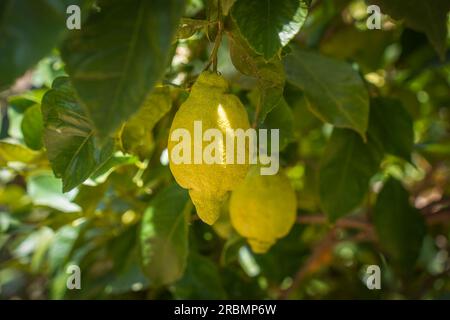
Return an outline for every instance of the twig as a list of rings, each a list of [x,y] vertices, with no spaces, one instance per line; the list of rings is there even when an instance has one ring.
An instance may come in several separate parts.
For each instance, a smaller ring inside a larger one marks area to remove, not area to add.
[[[450,209],[445,209],[447,210],[442,210],[437,212],[424,215],[427,224],[432,225],[440,224],[445,223],[449,223],[450,221]]]
[[[323,260],[324,256],[330,253],[336,242],[336,230],[334,227],[322,240],[321,242],[316,245],[311,255],[304,265],[299,269],[295,275],[291,286],[284,290],[280,291],[278,298],[283,300],[288,298],[290,294],[298,288],[304,279],[315,267],[319,261]]]
[[[210,58],[208,63],[204,69],[204,71],[208,70],[212,63],[213,69],[213,71],[217,73],[217,67],[218,61],[217,57],[219,48],[222,41],[222,37],[224,28],[222,18],[221,6],[221,2],[219,0],[218,3],[218,15],[217,19],[218,31],[215,40],[213,49],[211,53]]]
[[[361,219],[353,218],[342,218],[338,220],[334,225],[339,228],[351,228],[355,229],[368,230],[372,229],[371,224],[367,221]],[[302,215],[297,218],[297,222],[301,224],[328,224],[329,222],[326,216],[321,214],[315,214],[313,215]]]

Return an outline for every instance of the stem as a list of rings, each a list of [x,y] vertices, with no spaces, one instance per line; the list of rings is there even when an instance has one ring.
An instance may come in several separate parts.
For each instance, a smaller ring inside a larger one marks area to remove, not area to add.
[[[339,228],[346,228],[359,229],[367,231],[367,230],[371,229],[370,223],[361,219],[351,218],[342,218],[336,221],[335,226]],[[315,214],[313,215],[302,215],[297,217],[297,222],[301,224],[328,224],[327,216],[319,214]]]
[[[221,1],[219,0],[218,1],[218,15],[217,19],[218,31],[215,40],[213,49],[211,53],[209,61],[204,70],[204,71],[208,70],[212,63],[213,69],[213,71],[217,73],[217,64],[218,60],[217,57],[220,46],[222,39],[224,27],[223,25],[223,21],[221,5]]]

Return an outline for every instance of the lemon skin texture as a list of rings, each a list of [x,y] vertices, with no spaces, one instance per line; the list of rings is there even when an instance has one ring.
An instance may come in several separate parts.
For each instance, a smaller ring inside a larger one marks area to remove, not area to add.
[[[252,166],[244,182],[232,193],[230,201],[230,216],[232,225],[240,235],[246,238],[253,252],[258,253],[263,253],[267,252],[277,239],[287,235],[295,222],[296,216],[296,195],[287,177],[280,173],[273,175],[260,175],[259,166]]]
[[[249,167],[247,160],[245,164],[226,164],[226,154],[225,135],[227,129],[241,129],[246,130],[250,127],[247,112],[237,96],[227,93],[229,89],[227,81],[221,76],[213,72],[203,72],[194,84],[187,100],[182,104],[175,115],[170,129],[168,145],[170,169],[175,179],[180,186],[188,190],[192,201],[201,220],[211,225],[219,218],[222,203],[227,199],[229,191],[233,190],[244,180]],[[201,121],[203,134],[209,128],[219,129],[223,137],[223,142],[220,146],[219,151],[221,162],[208,164],[204,161],[200,164],[194,163],[194,151],[202,152],[209,143],[202,140],[202,150],[194,150],[194,121]],[[191,134],[191,163],[173,163],[171,155],[173,149],[178,142],[170,139],[172,132],[180,127],[185,129]]]

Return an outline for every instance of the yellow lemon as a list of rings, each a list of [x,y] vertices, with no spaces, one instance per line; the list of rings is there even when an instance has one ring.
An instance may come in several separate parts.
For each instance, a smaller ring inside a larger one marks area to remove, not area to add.
[[[296,195],[287,177],[280,173],[273,175],[260,175],[259,166],[253,166],[249,171],[245,181],[232,193],[230,201],[230,216],[232,225],[240,235],[246,238],[254,253],[264,253],[280,238],[288,234],[295,221],[296,215]]]
[[[175,116],[170,129],[168,145],[170,169],[178,184],[189,191],[190,196],[201,219],[208,224],[212,224],[219,218],[221,205],[227,198],[228,192],[236,188],[244,179],[248,170],[248,160],[243,164],[227,161],[226,152],[226,139],[227,129],[241,129],[246,130],[250,127],[247,112],[237,96],[228,93],[228,82],[221,76],[212,72],[203,72],[196,81],[187,100],[181,105]],[[221,139],[217,136],[206,138],[208,129],[214,129],[222,135]],[[212,163],[205,158],[205,155],[216,160]],[[236,143],[231,151],[235,154],[237,145]]]

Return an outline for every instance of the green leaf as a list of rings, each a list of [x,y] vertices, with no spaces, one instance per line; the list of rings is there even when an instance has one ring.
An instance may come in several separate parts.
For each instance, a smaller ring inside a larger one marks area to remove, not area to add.
[[[409,162],[414,143],[414,135],[412,118],[403,106],[400,101],[387,98],[376,98],[371,101],[369,128],[368,132],[372,139],[381,145],[387,154],[388,153],[403,158]]]
[[[72,32],[62,48],[62,56],[67,65],[67,69],[76,90],[84,104],[98,134],[105,137],[119,127],[119,125],[137,111],[144,101],[149,91],[162,76],[168,61],[173,37],[184,9],[184,0],[127,0],[99,1],[100,11],[92,13],[84,24],[81,30]]]
[[[170,87],[157,87],[146,99],[144,103],[137,113],[130,118],[125,124],[121,133],[121,138],[122,146],[124,151],[138,156],[142,160],[149,158],[153,149],[153,139],[152,130],[156,123],[171,109],[171,104]]]
[[[32,150],[22,145],[12,142],[6,141],[8,140],[0,141],[0,165],[5,166],[10,162],[19,162],[27,164],[33,162],[38,159],[39,153]]]
[[[43,145],[43,123],[40,105],[36,104],[25,111],[21,124],[21,129],[23,134],[24,142],[30,149],[37,150],[41,149]]]
[[[151,202],[144,214],[140,233],[141,253],[143,271],[150,279],[152,286],[157,287],[169,284],[177,280],[182,276],[185,269],[188,252],[188,228],[190,208],[191,208],[187,191],[175,184],[173,184],[159,193]]]
[[[241,33],[255,52],[263,55],[265,59],[270,59],[296,35],[305,21],[308,11],[308,5],[302,0],[286,0],[282,1],[266,0],[237,0],[234,4],[231,10],[231,16],[238,26]]]
[[[190,253],[187,266],[186,271],[182,279],[175,284],[173,288],[173,293],[176,299],[226,299],[226,293],[222,285],[218,269],[216,265],[209,259],[195,253]]]
[[[257,104],[256,119],[257,123],[261,124],[269,112],[270,112],[281,102],[285,80],[284,70],[280,58],[276,57],[267,61],[261,56],[254,53],[242,38],[236,28],[232,27],[229,37],[230,55],[233,65],[243,74],[256,78],[257,82],[257,88],[259,92],[259,96]]]
[[[236,1],[237,0],[221,0],[222,11],[223,15],[227,16],[229,13],[231,9]]]
[[[66,13],[66,9],[70,4],[81,5],[82,0],[63,0],[59,1],[47,0],[3,0],[0,7],[0,89],[4,88],[13,83],[15,79],[23,74],[28,69],[32,67],[56,45],[62,38],[67,30],[65,21],[67,17]]]
[[[425,235],[425,225],[424,220],[419,211],[410,205],[408,192],[404,189],[400,182],[391,178],[385,184],[379,195],[375,206],[373,219],[380,243],[385,250],[391,255],[392,259],[402,267],[410,269],[418,257],[422,242]]]
[[[63,226],[56,232],[51,245],[48,252],[49,256],[48,258],[50,270],[51,272],[55,272],[63,267],[67,263],[70,258],[75,244],[81,232],[87,224],[85,219],[81,219],[76,221],[78,223]]]
[[[229,264],[238,260],[238,257],[240,248],[246,245],[246,239],[236,234],[233,234],[225,243],[222,250],[220,258],[220,264],[223,266],[229,265]]]
[[[447,42],[447,14],[450,9],[450,2],[447,0],[435,0],[431,1],[417,0],[399,0],[395,1],[389,0],[371,0],[371,2],[380,6],[382,12],[389,15],[395,19],[403,19],[406,25],[415,30],[426,34],[429,40],[439,54],[442,60],[445,57]]]
[[[269,282],[280,283],[284,280],[287,274],[294,274],[298,271],[298,266],[303,264],[306,258],[310,256],[310,250],[304,235],[309,232],[301,225],[295,224],[287,236],[279,240],[266,254],[253,256],[254,262],[259,270],[259,276],[266,277]],[[317,230],[312,232],[317,235]],[[284,257],[290,257],[289,259],[285,259]],[[283,264],[279,262],[283,260]]]
[[[90,180],[96,184],[105,182],[109,175],[116,169],[122,166],[135,164],[139,161],[135,156],[125,155],[122,152],[118,151],[112,156],[101,166],[90,176]]]
[[[80,211],[80,207],[72,202],[73,194],[65,194],[61,192],[62,188],[62,184],[60,179],[55,178],[51,172],[41,172],[27,177],[27,190],[30,197],[35,205],[40,205],[54,208],[63,212],[75,212]]]
[[[349,128],[355,130],[364,138],[368,126],[369,112],[369,98],[368,93],[360,76],[349,64],[314,53],[296,48],[293,53],[285,57],[285,68],[287,81],[305,92],[309,105],[311,111],[324,122],[328,122],[340,128]]]
[[[294,140],[294,120],[292,111],[283,97],[280,102],[275,109],[270,112],[267,116],[264,122],[264,128],[271,129],[279,129],[279,151],[283,150],[288,144]]]
[[[42,109],[44,124],[44,142],[49,160],[56,177],[63,179],[63,191],[66,192],[76,187],[87,179],[104,163],[109,159],[113,151],[114,143],[112,139],[107,140],[104,144],[100,145],[94,138],[92,125],[87,118],[76,97],[73,89],[67,77],[61,77],[54,80],[52,88],[45,95],[42,102]]]
[[[351,130],[347,129],[334,129],[333,133],[329,141],[323,157],[321,161],[319,177],[319,192],[321,207],[327,215],[330,221],[334,222],[339,218],[349,213],[359,205],[368,191],[369,183],[370,178],[375,174],[378,168],[382,157],[382,153],[378,146],[369,139],[368,143],[364,143],[361,137]]]

